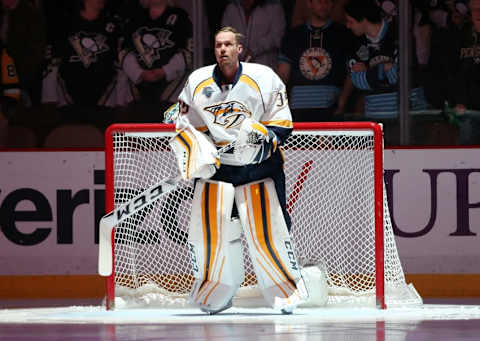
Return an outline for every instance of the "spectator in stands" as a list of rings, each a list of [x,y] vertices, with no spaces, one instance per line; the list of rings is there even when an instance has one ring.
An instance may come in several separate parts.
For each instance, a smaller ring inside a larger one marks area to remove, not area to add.
[[[72,123],[87,123],[95,125],[102,130],[114,120],[114,111],[110,108],[116,106],[115,90],[117,75],[118,40],[120,35],[118,22],[104,11],[106,0],[76,0],[76,6],[72,18],[64,22],[62,28],[54,39],[52,51],[52,62],[44,73],[43,102],[55,102],[62,112],[63,122]]]
[[[1,0],[2,8],[0,38],[4,43],[10,56],[15,60],[18,74],[22,87],[22,102],[29,107],[32,102],[37,105],[40,101],[41,84],[43,60],[46,43],[46,32],[44,19],[41,11],[37,8],[29,0]]]
[[[326,121],[334,119],[334,114],[340,114],[344,112],[345,106],[353,88],[351,80],[347,72],[347,59],[349,55],[349,48],[353,43],[354,37],[345,26],[332,21],[331,14],[333,7],[333,0],[307,0],[310,11],[310,20],[305,24],[298,26],[287,32],[281,48],[278,69],[278,73],[284,82],[288,85],[290,94],[289,98],[292,111],[293,121]],[[335,116],[335,120],[339,120],[339,116]]]
[[[292,29],[297,26],[305,24],[306,22],[310,20],[310,11],[308,3],[311,1],[309,0],[295,0],[294,3],[291,24]],[[333,7],[331,13],[331,19],[336,22],[340,23],[344,23],[345,19],[344,6],[348,0],[334,0]]]
[[[345,7],[347,22],[347,26],[358,38],[354,46],[354,52],[348,61],[353,85],[365,93],[365,116],[370,119],[388,119],[398,117],[398,94],[397,90],[398,80],[398,42],[397,25],[394,17],[388,19],[384,17],[382,10],[377,4],[375,0],[356,0],[348,3]],[[410,110],[426,110],[427,104],[422,87],[418,87],[414,78],[410,95]]]
[[[191,21],[186,11],[177,7],[170,6],[168,0],[143,0],[144,7],[139,12],[134,14],[126,28],[125,43],[125,56],[122,62],[122,67],[137,91],[136,98],[137,102],[132,107],[132,119],[138,121],[161,122],[163,113],[176,99],[183,86],[186,76],[192,65],[192,41],[193,29]]]
[[[443,109],[445,101],[452,101],[449,97],[449,87],[452,82],[451,73],[445,71],[451,68],[450,63],[452,59],[451,55],[455,53],[451,42],[456,40],[455,38],[463,28],[464,25],[470,20],[467,0],[440,0],[436,1],[422,0],[418,0],[413,3],[415,7],[414,28],[418,66],[418,70],[423,77],[423,82],[425,85],[425,94],[432,107],[438,109]]]
[[[20,98],[20,93],[19,80],[17,76],[15,65],[12,58],[8,54],[6,49],[0,41],[0,78],[1,82],[0,105],[0,147],[6,147],[8,135],[8,129],[9,123],[14,116],[18,102]]]
[[[472,0],[470,4],[471,8],[471,20],[453,38],[452,42],[455,46],[453,60],[449,63],[453,81],[450,86],[452,99],[456,114],[460,116],[464,115],[467,110],[480,112],[480,51],[479,47],[480,41],[480,0]],[[478,113],[462,119],[460,124],[460,144],[480,144],[480,118]]]
[[[285,30],[285,14],[281,3],[277,0],[233,0],[227,6],[223,15],[222,22],[223,27],[228,26],[233,27],[238,31],[244,35],[243,50],[240,60],[243,61],[263,64],[275,69],[277,65],[277,61],[278,53]]]

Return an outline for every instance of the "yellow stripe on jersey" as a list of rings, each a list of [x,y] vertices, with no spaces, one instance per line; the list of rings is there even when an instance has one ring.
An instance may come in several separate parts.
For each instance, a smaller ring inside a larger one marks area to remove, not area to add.
[[[268,132],[264,125],[256,123],[257,122],[253,122],[252,124],[252,128],[254,128],[254,129],[259,131],[266,136],[268,135]]]
[[[260,89],[256,82],[250,77],[244,74],[240,76],[239,81],[247,84],[251,87],[256,91],[259,93],[260,93]]]
[[[187,160],[186,171],[187,177],[190,177],[190,172],[191,158],[193,154],[193,149],[194,147],[193,142],[185,131],[183,131],[179,133],[181,134],[176,135],[175,138],[178,141],[184,146],[187,153]]]
[[[204,132],[208,131],[208,127],[206,126],[202,126],[198,127],[193,127],[197,130],[201,132],[202,132],[206,133]],[[178,133],[182,131],[183,129],[183,128],[181,129],[176,129],[175,132]]]
[[[194,92],[193,96],[195,97],[198,92],[199,92],[205,87],[213,83],[214,81],[215,80],[211,77],[207,79],[198,84],[194,91]]]
[[[275,120],[271,121],[263,121],[259,122],[266,126],[276,126],[286,128],[293,128],[293,124],[291,120]]]

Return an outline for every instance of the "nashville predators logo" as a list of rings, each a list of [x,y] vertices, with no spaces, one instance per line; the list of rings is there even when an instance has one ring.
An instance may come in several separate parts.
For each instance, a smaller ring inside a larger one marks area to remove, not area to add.
[[[214,115],[214,123],[222,126],[225,128],[231,128],[239,126],[243,121],[247,117],[251,117],[251,113],[244,104],[236,101],[229,101],[231,102],[222,103],[211,106],[205,107],[204,110],[208,111]]]
[[[310,48],[304,52],[300,59],[299,63],[299,67],[302,74],[305,78],[312,80],[317,80],[322,79],[328,75],[332,67],[332,61],[330,56],[328,52],[322,48],[314,47],[315,48]]]

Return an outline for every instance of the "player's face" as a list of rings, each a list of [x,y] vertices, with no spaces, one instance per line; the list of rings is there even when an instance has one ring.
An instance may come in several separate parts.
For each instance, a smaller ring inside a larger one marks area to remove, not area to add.
[[[364,30],[362,22],[360,22],[356,20],[348,15],[346,15],[346,25],[356,36],[360,36],[364,34],[365,33]]]
[[[319,18],[317,19],[323,20],[327,20],[330,18],[333,7],[333,1],[331,0],[309,0],[308,2],[312,15],[313,15]]]
[[[239,60],[239,56],[242,50],[241,46],[237,41],[235,35],[231,32],[219,32],[215,38],[215,54],[217,62],[220,66],[234,66],[238,64]]]

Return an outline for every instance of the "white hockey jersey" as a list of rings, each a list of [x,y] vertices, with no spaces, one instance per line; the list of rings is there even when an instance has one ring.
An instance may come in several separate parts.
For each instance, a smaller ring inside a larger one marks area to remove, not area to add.
[[[217,146],[221,146],[236,140],[241,124],[245,118],[249,117],[260,122],[275,133],[281,145],[291,132],[293,127],[291,115],[286,95],[286,88],[284,84],[272,69],[264,65],[241,62],[233,84],[224,84],[221,73],[217,65],[203,67],[193,72],[189,77],[179,97],[180,109],[180,118],[177,122],[177,127],[183,119],[187,119],[197,130],[208,133]]]

